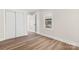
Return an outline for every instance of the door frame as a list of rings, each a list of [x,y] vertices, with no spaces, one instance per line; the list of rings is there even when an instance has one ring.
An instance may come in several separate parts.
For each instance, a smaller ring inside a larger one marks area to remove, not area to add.
[[[37,15],[35,13],[35,32],[37,32]]]

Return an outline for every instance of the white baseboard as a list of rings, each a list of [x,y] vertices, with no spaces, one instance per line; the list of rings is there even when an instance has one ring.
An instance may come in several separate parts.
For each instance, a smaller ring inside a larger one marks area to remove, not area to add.
[[[0,38],[0,41],[6,40],[4,38]]]
[[[7,38],[0,38],[0,41],[4,41],[5,40],[16,38],[24,36],[25,36],[29,35],[27,34],[19,36],[18,36],[6,39]]]
[[[69,41],[66,39],[63,40],[63,38],[55,37],[56,36],[52,36],[45,34],[41,33],[37,33],[39,34],[50,38],[55,39],[59,41],[61,41],[71,45],[78,46],[79,48],[79,42],[71,41]]]

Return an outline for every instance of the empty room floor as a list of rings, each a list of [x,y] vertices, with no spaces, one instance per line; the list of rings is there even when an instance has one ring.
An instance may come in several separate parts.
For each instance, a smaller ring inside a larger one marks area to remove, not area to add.
[[[49,38],[35,33],[30,33],[28,36],[24,36],[11,39],[2,41],[0,43],[0,50],[79,50],[79,47],[73,46],[60,41],[58,41],[54,39]]]

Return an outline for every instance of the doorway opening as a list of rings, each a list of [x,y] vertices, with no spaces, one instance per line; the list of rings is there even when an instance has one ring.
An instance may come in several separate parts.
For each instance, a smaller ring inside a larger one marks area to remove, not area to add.
[[[28,33],[34,33],[32,32],[36,33],[37,31],[37,15],[35,14],[29,14],[27,18],[27,21]]]

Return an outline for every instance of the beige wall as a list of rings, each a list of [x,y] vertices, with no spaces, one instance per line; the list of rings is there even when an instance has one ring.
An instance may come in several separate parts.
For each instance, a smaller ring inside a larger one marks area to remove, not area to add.
[[[40,13],[40,33],[46,36],[57,39],[58,40],[62,40],[60,41],[66,42],[70,44],[72,44],[78,46],[79,46],[79,10],[41,10]],[[55,24],[54,29],[50,30],[45,29],[44,26],[44,20],[43,15],[44,17],[46,13],[47,15],[47,13],[52,15],[52,17],[54,21],[53,20],[54,24]]]

